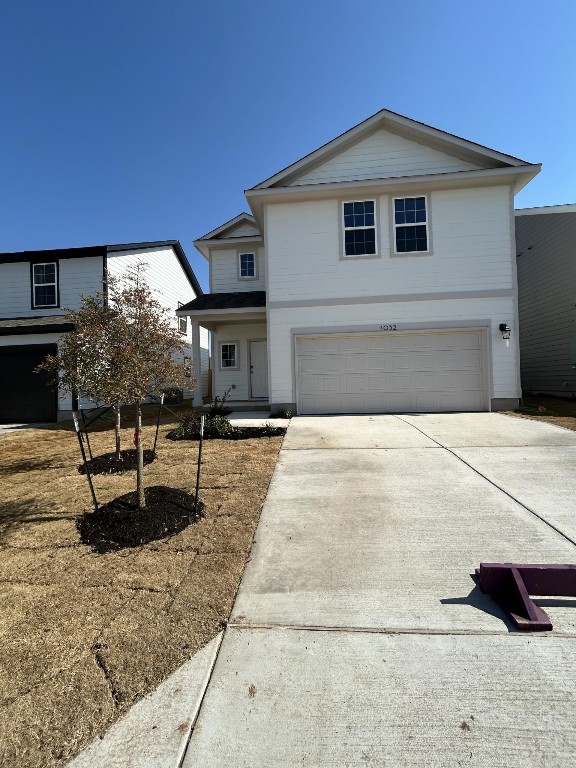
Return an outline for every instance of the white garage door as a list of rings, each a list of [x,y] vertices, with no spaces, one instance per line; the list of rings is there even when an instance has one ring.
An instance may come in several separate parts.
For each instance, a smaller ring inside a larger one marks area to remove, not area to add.
[[[298,384],[298,409],[300,414],[471,411],[488,410],[487,379],[484,362],[484,332],[480,330],[461,331],[407,332],[364,334],[341,334],[318,336],[301,336],[296,338],[296,356]]]

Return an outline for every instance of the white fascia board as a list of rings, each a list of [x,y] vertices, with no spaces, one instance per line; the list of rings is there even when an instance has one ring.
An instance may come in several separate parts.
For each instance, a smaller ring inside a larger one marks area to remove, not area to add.
[[[195,316],[198,318],[208,315],[212,316],[221,315],[232,315],[245,314],[247,315],[265,313],[266,311],[266,307],[248,307],[244,308],[215,309],[195,310],[176,310],[176,316],[191,317]]]
[[[253,190],[266,189],[282,181],[288,180],[336,154],[351,145],[359,141],[365,136],[380,128],[386,129],[405,134],[407,138],[426,143],[431,143],[437,148],[439,144],[448,154],[451,148],[458,152],[502,163],[510,167],[531,165],[520,159],[497,151],[387,110],[381,111],[310,153],[252,188]]]
[[[338,198],[351,192],[358,195],[367,195],[409,192],[416,187],[420,191],[428,191],[433,189],[456,188],[494,185],[499,184],[513,184],[515,194],[540,172],[541,164],[513,167],[423,175],[396,177],[345,182],[334,182],[286,187],[276,187],[264,189],[250,189],[245,191],[245,196],[259,226],[263,227],[262,217],[263,205],[267,203],[288,201],[295,202],[317,199],[320,195],[325,199]]]
[[[546,206],[535,207],[515,210],[515,216],[517,217],[527,215],[556,214],[559,213],[576,213],[576,204],[572,203],[573,204],[562,204]]]
[[[194,245],[198,250],[202,247],[212,250],[227,248],[231,246],[250,244],[262,244],[264,239],[260,236],[247,236],[245,237],[231,238],[206,241],[202,240],[194,241]]]

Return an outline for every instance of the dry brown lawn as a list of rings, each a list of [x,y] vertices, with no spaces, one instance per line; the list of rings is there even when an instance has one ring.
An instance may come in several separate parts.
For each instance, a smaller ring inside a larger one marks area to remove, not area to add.
[[[543,395],[525,395],[522,400],[523,406],[517,411],[506,413],[510,415],[540,421],[546,422],[572,430],[576,430],[576,400],[571,400],[551,397]]]
[[[214,636],[226,622],[250,549],[253,535],[281,445],[281,437],[234,441],[207,441],[204,446],[201,499],[206,506],[206,517],[172,537],[135,548],[99,555],[81,542],[75,524],[78,516],[92,507],[86,478],[78,473],[79,451],[76,436],[68,425],[0,434],[0,764],[6,768],[49,768],[66,762]],[[164,485],[193,492],[198,443],[185,441],[173,442],[164,437],[175,421],[168,416],[161,429],[157,460],[146,468],[146,485]],[[94,478],[100,504],[133,489],[135,479],[133,473]],[[113,433],[108,429],[92,436],[94,455],[113,451]],[[152,446],[153,426],[144,427],[145,446]],[[123,447],[131,447],[132,429],[125,429]]]

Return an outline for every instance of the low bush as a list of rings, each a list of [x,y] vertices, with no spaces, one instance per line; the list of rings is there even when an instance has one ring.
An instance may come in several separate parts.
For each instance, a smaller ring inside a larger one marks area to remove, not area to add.
[[[286,429],[281,427],[275,427],[268,422],[263,427],[234,427],[226,416],[218,415],[212,416],[208,414],[205,419],[204,439],[217,439],[236,440],[280,436],[286,433]],[[201,413],[193,413],[183,419],[180,425],[168,433],[167,437],[172,440],[200,440]]]

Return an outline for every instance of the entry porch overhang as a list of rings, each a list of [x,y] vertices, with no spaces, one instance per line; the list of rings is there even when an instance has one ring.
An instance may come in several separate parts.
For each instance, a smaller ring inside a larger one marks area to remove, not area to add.
[[[190,317],[192,323],[196,322],[209,330],[214,330],[219,325],[226,323],[239,323],[266,322],[266,291],[246,291],[242,292],[203,294],[177,310],[176,315]]]

